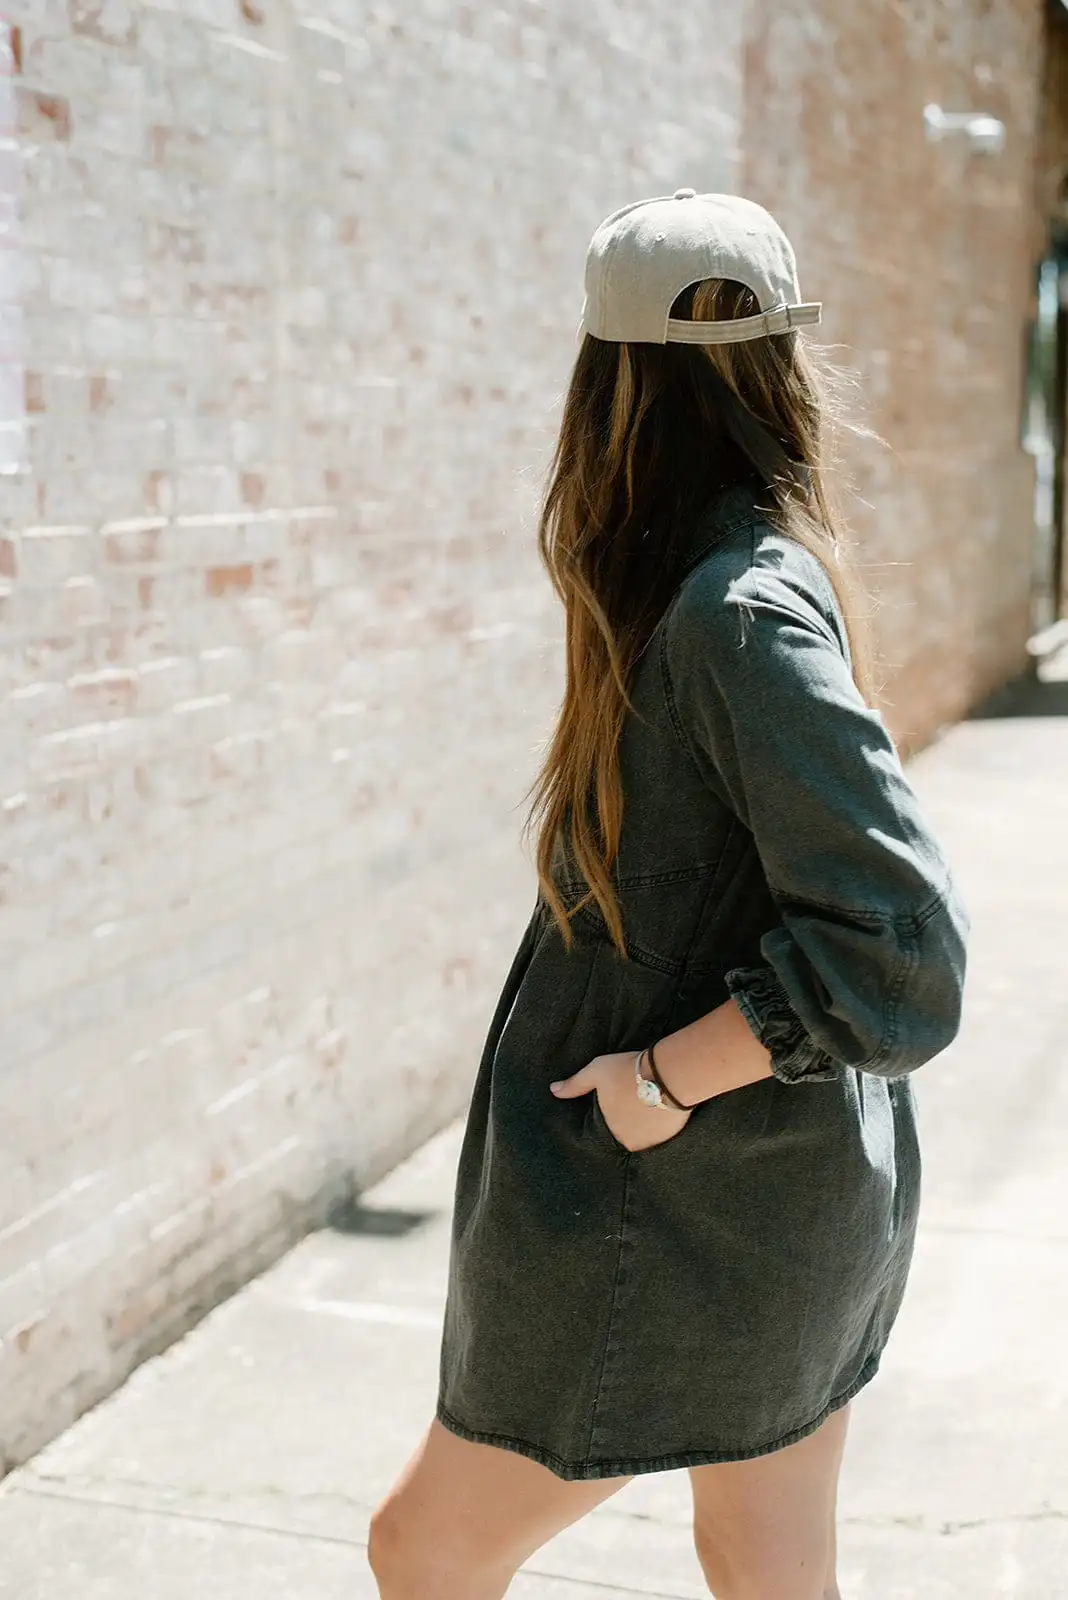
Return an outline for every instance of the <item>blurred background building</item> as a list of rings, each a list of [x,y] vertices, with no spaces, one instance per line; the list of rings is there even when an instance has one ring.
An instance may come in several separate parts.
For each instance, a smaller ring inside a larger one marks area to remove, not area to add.
[[[534,555],[531,518],[576,338],[584,247],[596,222],[621,202],[686,186],[747,191],[778,214],[797,244],[806,295],[825,301],[825,337],[862,380],[867,422],[888,444],[855,444],[856,525],[879,612],[891,724],[912,749],[1026,666],[1028,639],[1064,617],[1062,444],[1065,385],[1063,294],[1068,217],[1068,11],[1023,0],[708,0],[687,7],[623,0],[381,5],[321,0],[8,0],[0,110],[0,957],[0,1467],[22,1458],[227,1291],[462,1107],[491,1005],[534,891],[518,842],[522,800],[558,691],[558,621]]]

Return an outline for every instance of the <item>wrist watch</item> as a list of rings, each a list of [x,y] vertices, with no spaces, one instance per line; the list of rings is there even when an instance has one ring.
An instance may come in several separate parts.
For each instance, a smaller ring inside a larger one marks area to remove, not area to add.
[[[657,1106],[661,1110],[668,1110],[668,1103],[664,1096],[664,1092],[655,1078],[646,1078],[641,1071],[641,1064],[649,1053],[648,1048],[638,1051],[635,1057],[635,1089],[643,1106]]]
[[[666,1104],[659,1085],[654,1081],[643,1076],[641,1067],[648,1050],[643,1048],[636,1056],[634,1065],[637,1096],[646,1106],[667,1109]]]
[[[636,1093],[644,1105],[662,1109],[671,1109],[688,1112],[696,1109],[697,1102],[689,1104],[680,1101],[667,1087],[657,1069],[653,1047],[649,1046],[640,1050],[635,1059]],[[644,1078],[641,1070],[643,1059],[648,1056],[652,1079]]]

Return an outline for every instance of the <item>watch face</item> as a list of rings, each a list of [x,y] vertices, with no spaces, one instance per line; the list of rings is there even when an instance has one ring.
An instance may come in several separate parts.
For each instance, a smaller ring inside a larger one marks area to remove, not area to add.
[[[644,1104],[651,1106],[659,1106],[661,1102],[661,1094],[658,1085],[648,1080],[643,1079],[638,1086],[638,1095]]]

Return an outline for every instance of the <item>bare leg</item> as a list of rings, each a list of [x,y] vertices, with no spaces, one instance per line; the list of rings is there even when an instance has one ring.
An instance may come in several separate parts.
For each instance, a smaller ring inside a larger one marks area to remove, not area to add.
[[[837,1568],[837,1528],[836,1507],[832,1507],[829,1523],[829,1551],[823,1600],[842,1600],[841,1593],[838,1585]]]
[[[835,1565],[835,1512],[838,1480],[848,1423],[848,1406],[830,1416],[817,1431],[792,1446],[752,1460],[691,1469],[695,1545],[710,1591],[720,1600],[840,1600]]]
[[[463,1441],[435,1421],[395,1486],[372,1519],[368,1558],[384,1600],[501,1600],[518,1566],[545,1542],[622,1488],[630,1480],[624,1477],[592,1481],[565,1482],[539,1464],[507,1450]]]

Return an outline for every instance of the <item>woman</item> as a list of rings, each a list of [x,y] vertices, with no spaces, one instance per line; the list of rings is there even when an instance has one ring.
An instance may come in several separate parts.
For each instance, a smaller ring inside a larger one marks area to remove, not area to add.
[[[948,1046],[958,1030],[969,917],[872,699],[827,479],[825,398],[800,327],[819,320],[820,306],[801,303],[792,248],[771,216],[748,200],[685,191],[618,211],[597,230],[588,254],[584,324],[541,525],[541,551],[566,613],[567,691],[535,794],[540,895],[490,1026],[460,1161],[437,1419],[372,1526],[370,1557],[385,1600],[497,1600],[526,1556],[639,1473],[690,1468],[698,1556],[717,1600],[828,1600],[836,1595],[833,1512],[849,1402],[875,1373],[904,1291],[916,1222],[920,1167],[908,1073]]]

